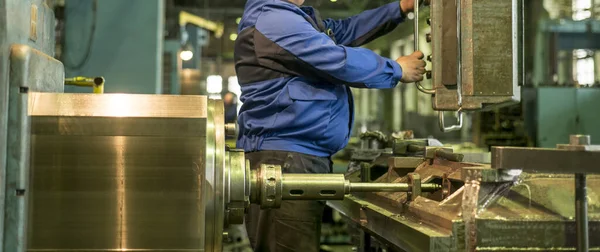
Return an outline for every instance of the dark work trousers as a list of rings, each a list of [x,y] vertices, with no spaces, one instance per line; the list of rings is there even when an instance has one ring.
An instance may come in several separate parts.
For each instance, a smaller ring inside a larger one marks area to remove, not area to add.
[[[320,243],[321,223],[325,202],[319,201],[283,201],[280,209],[271,209],[261,210],[259,205],[252,204],[246,215],[246,226],[250,242],[255,252],[276,252],[289,251],[308,252],[319,251]],[[283,173],[332,173],[332,163],[330,158],[319,157],[292,152],[278,151],[260,151],[256,152],[246,153],[246,157],[250,162],[252,169],[258,169],[261,164],[268,164],[281,165]]]

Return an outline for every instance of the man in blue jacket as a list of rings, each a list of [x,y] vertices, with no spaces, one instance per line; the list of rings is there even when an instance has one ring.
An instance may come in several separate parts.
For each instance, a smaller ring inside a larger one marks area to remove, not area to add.
[[[420,52],[394,60],[382,57],[367,49],[359,47],[393,30],[414,9],[413,0],[397,1],[344,20],[322,19],[317,11],[310,7],[301,7],[305,0],[248,0],[239,28],[239,33],[235,49],[236,70],[242,91],[241,99],[243,103],[238,118],[239,129],[238,148],[244,149],[254,169],[264,163],[281,165],[284,173],[330,173],[332,168],[331,156],[346,146],[352,130],[353,120],[353,100],[350,87],[384,89],[394,88],[400,81],[408,83],[422,80],[426,65]],[[296,201],[282,203],[281,208],[276,210],[262,210],[257,206],[252,206],[246,218],[246,225],[252,246],[257,251],[319,251],[321,217],[324,207],[324,202]]]

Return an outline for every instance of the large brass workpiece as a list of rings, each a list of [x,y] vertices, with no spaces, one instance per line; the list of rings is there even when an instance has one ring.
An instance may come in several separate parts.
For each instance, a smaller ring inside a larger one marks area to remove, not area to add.
[[[364,230],[389,247],[390,251],[461,251],[552,251],[575,250],[577,241],[575,215],[574,176],[536,173],[523,173],[519,170],[497,170],[481,164],[453,162],[441,159],[428,160],[415,157],[401,157],[391,158],[383,157],[373,162],[369,169],[374,173],[376,169],[388,170],[383,176],[376,178],[376,182],[386,182],[405,183],[410,181],[410,177],[417,175],[425,183],[443,184],[444,188],[433,193],[424,193],[411,199],[411,195],[403,192],[357,193],[341,201],[327,203],[348,218],[355,227]],[[588,185],[590,250],[600,250],[600,176],[588,175]],[[346,176],[353,180],[359,180],[360,170]]]
[[[222,102],[211,100],[204,96],[163,96],[153,95],[28,93],[27,116],[31,122],[30,135],[31,142],[30,185],[21,197],[29,196],[28,251],[120,251],[124,250],[147,251],[220,251],[223,231],[228,219],[241,223],[239,209],[226,213],[230,199],[244,197],[244,181],[242,177],[241,195],[229,195],[224,184],[230,174],[223,171],[233,153],[225,153]],[[236,167],[245,167],[238,161]],[[231,171],[233,177],[240,173]]]

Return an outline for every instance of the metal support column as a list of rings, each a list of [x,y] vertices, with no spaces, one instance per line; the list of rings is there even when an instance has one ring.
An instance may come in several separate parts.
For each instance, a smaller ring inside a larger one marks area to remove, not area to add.
[[[586,174],[581,173],[577,173],[575,176],[575,203],[576,217],[577,239],[577,251],[584,252],[589,251],[589,240],[588,217],[587,185],[587,179]],[[587,146],[591,145],[591,137],[588,135],[571,135],[570,138],[570,145],[575,146]]]
[[[589,251],[589,240],[588,217],[588,209],[587,194],[586,175],[584,174],[575,174],[575,198],[576,216],[577,238],[577,251],[584,252]]]

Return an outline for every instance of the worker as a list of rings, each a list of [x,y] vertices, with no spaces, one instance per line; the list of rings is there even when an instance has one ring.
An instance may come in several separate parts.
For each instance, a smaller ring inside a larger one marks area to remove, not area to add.
[[[408,83],[422,80],[426,64],[420,51],[396,60],[381,57],[372,51],[359,47],[392,31],[414,8],[413,0],[397,1],[343,20],[322,19],[316,9],[302,6],[305,0],[248,0],[239,27],[235,48],[235,59],[237,75],[242,89],[241,99],[243,103],[238,117],[239,131],[237,146],[245,151],[253,170],[261,164],[281,165],[284,173],[332,173],[331,156],[346,146],[352,132],[354,107],[350,87],[380,89],[394,88],[399,81]],[[255,251],[297,251],[306,252],[319,251],[321,220],[325,202],[290,201],[282,202],[280,210],[261,210],[259,206],[251,205],[246,218],[246,226],[251,244]]]

